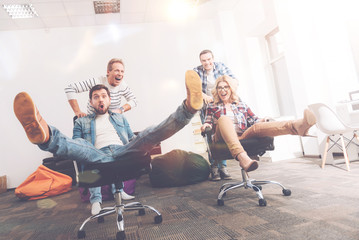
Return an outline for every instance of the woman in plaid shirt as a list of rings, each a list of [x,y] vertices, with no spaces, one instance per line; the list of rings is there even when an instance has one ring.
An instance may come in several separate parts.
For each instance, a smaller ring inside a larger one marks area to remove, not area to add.
[[[225,75],[218,78],[215,83],[215,87],[212,91],[214,101],[207,106],[205,121],[201,128],[203,132],[207,126],[214,130],[212,137],[214,142],[224,141],[229,149],[234,159],[240,162],[240,166],[246,171],[249,172],[258,168],[258,162],[249,157],[243,148],[239,140],[255,137],[276,136],[290,134],[303,136],[307,135],[308,131],[316,122],[314,114],[306,108],[304,111],[304,115],[303,119],[286,121],[275,121],[269,122],[268,118],[259,119],[244,102],[240,100],[236,93],[236,86],[233,81],[236,81],[229,76]],[[216,163],[211,168],[216,168]]]

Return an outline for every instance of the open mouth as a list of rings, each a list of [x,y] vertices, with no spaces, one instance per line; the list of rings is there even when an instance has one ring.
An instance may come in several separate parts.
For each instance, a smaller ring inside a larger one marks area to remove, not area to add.
[[[104,105],[102,103],[99,107],[101,107],[99,108],[103,110],[104,109]]]

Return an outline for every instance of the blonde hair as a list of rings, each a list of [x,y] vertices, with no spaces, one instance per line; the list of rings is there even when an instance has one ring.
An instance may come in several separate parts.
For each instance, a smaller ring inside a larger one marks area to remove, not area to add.
[[[236,82],[234,79],[227,75],[222,75],[224,76],[221,76],[216,79],[214,88],[211,91],[212,95],[214,99],[214,103],[217,104],[221,102],[222,102],[218,94],[217,88],[220,82],[224,82],[227,83],[230,88],[231,92],[230,101],[233,102],[237,103],[240,102],[240,98],[238,96],[236,92],[237,91]]]

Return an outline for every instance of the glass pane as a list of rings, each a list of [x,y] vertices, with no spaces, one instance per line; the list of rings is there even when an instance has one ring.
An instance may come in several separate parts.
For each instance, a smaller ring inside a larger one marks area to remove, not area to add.
[[[284,54],[284,50],[282,34],[277,27],[275,30],[270,33],[266,36],[270,58],[271,60],[276,58],[283,54]]]

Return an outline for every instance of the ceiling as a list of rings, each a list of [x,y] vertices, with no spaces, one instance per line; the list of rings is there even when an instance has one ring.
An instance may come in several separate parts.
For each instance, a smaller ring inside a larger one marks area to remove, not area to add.
[[[44,29],[66,27],[72,27],[95,26],[113,24],[124,24],[145,23],[171,21],[168,11],[170,5],[173,0],[120,0],[120,13],[99,14],[95,14],[92,0],[0,0],[1,7],[0,10],[0,31],[8,31],[34,29]],[[218,11],[224,11],[233,9],[238,4],[239,0],[183,0],[181,1],[194,2],[198,1],[198,3],[195,15],[191,15],[191,19],[203,19],[215,16]],[[39,17],[24,19],[12,19],[2,7],[3,4],[26,4],[24,3],[32,4]]]

